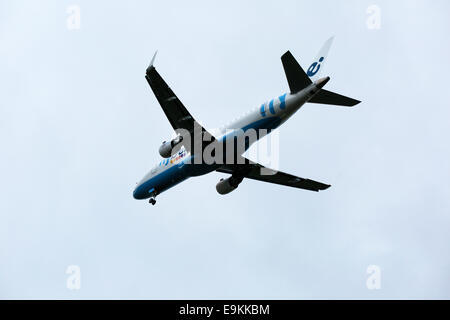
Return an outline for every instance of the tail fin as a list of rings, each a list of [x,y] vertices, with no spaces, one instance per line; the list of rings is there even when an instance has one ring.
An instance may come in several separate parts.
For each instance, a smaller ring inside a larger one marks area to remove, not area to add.
[[[307,75],[293,56],[288,50],[281,58],[283,66],[289,86],[292,94],[297,92],[303,89],[312,83],[311,79]]]
[[[335,37],[331,37],[324,43],[318,54],[311,65],[310,66],[307,71],[307,75],[311,78],[312,81],[315,81],[319,79],[320,74],[322,70],[328,54],[330,48]]]
[[[321,89],[315,96],[311,98],[308,102],[313,103],[326,104],[344,106],[353,106],[361,102],[359,101],[327,90]],[[324,44],[320,50],[317,56],[313,62],[310,66],[307,71],[307,75],[311,78],[312,81],[317,81],[323,68],[326,59],[330,48],[335,37],[330,37]]]
[[[331,37],[325,42],[313,63],[311,64],[306,73],[288,50],[281,58],[288,83],[292,94],[296,93],[303,89],[312,83],[318,80],[322,69],[333,41],[335,37]],[[326,104],[344,106],[353,106],[361,102],[360,101],[329,91],[322,89],[307,102],[322,104]]]
[[[333,36],[326,41],[322,47],[313,63],[311,64],[306,73],[304,71],[289,51],[286,52],[281,58],[291,93],[295,93],[301,90],[306,87],[314,81],[319,79],[320,72],[323,65],[328,54],[330,48],[334,38]]]

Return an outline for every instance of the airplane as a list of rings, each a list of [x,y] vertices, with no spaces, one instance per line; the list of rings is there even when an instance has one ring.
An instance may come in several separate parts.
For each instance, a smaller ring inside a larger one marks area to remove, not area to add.
[[[290,91],[279,96],[255,108],[244,116],[235,120],[225,128],[221,128],[214,135],[199,124],[193,117],[159,74],[154,67],[155,53],[146,71],[145,77],[162,108],[166,116],[176,133],[176,137],[169,141],[164,141],[158,150],[163,159],[146,174],[136,186],[132,194],[135,199],[149,199],[149,203],[155,206],[156,196],[189,178],[206,174],[215,171],[231,175],[226,179],[220,179],[216,186],[217,193],[224,195],[233,192],[245,178],[313,191],[319,191],[327,189],[330,185],[267,168],[242,156],[251,144],[277,128],[287,120],[306,103],[325,104],[351,107],[357,105],[360,101],[323,89],[330,77],[318,78],[333,41],[333,36],[325,42],[314,61],[305,72],[289,50],[281,56],[282,63]],[[223,150],[224,145],[232,147],[227,148],[212,161],[206,161],[203,157],[207,148],[215,150]],[[251,142],[248,138],[238,139],[251,130],[257,131],[256,136]]]

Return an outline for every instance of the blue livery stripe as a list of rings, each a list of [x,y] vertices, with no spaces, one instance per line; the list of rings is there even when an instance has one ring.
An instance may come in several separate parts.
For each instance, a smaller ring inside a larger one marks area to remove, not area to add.
[[[280,103],[280,109],[285,109],[286,105],[286,94],[287,96],[286,92],[285,94],[279,97]]]
[[[271,114],[275,114],[274,103],[274,99],[272,99],[269,104],[269,109],[271,113]]]
[[[260,112],[262,117],[265,117],[266,116],[265,105],[266,104],[262,104],[260,108]]]

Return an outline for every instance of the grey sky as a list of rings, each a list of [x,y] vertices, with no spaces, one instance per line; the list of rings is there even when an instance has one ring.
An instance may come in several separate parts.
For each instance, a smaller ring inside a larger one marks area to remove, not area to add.
[[[1,151],[0,218],[0,298],[302,298],[450,298],[450,206],[449,89],[449,1],[323,1],[318,5],[311,1],[196,2],[158,3],[135,1],[0,1],[0,139]],[[308,66],[325,40],[336,35],[323,75],[332,76],[326,88],[364,101],[354,109],[307,104],[280,129],[280,170],[332,184],[326,192],[316,193],[245,180],[236,191],[224,197],[217,194],[214,186],[222,175],[215,173],[186,181],[158,197],[157,206],[131,198],[135,183],[160,159],[156,149],[173,132],[144,78],[145,69],[155,50],[159,50],[156,67],[188,109],[205,127],[216,127],[288,89],[279,57],[289,49],[304,67]],[[70,264],[81,267],[81,290],[67,290],[65,270]],[[366,268],[373,264],[381,267],[381,290],[366,289]],[[67,30],[67,6],[74,4],[81,8],[81,30]],[[381,29],[368,30],[366,8],[373,3],[381,7]]]

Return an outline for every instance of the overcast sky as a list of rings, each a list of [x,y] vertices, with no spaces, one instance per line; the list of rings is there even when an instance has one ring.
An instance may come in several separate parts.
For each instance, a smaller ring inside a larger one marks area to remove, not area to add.
[[[448,40],[450,3],[446,1],[292,1],[161,2],[126,1],[0,1],[0,175],[0,298],[38,298],[77,299],[104,298],[249,299],[360,298],[367,299],[416,298],[450,298],[450,125],[450,95],[448,84],[450,47]],[[267,100],[289,90],[279,57],[288,49],[306,69],[326,39],[334,35],[335,39],[322,75],[332,77],[326,88],[364,101],[354,108],[308,104],[280,128],[279,170],[331,184],[331,189],[317,193],[247,180],[228,196],[218,195],[214,186],[223,175],[216,173],[190,179],[159,196],[155,207],[131,197],[135,184],[160,158],[157,150],[162,141],[171,137],[172,130],[143,75],[155,50],[159,50],[156,67],[194,117],[208,128],[215,128]],[[67,289],[67,268],[73,264],[81,270],[80,290]],[[369,290],[366,284],[370,264],[381,269],[381,289]],[[72,4],[81,10],[79,30],[67,10]],[[374,3],[381,13],[379,20],[366,10]]]

